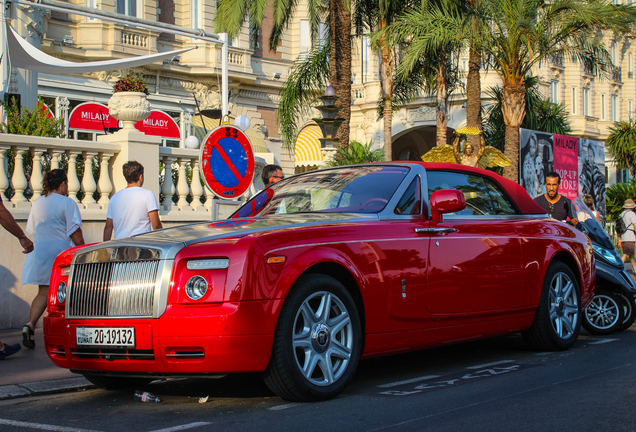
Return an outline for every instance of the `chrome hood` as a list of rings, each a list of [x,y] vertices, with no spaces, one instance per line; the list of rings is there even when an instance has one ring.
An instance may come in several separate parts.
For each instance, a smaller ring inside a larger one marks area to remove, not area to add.
[[[182,248],[199,242],[244,236],[273,230],[324,225],[336,223],[353,223],[378,219],[378,214],[324,213],[310,213],[277,215],[260,218],[229,219],[225,220],[197,223],[172,227],[130,237],[97,244],[81,249],[73,260],[75,264],[79,263],[113,261],[128,261],[158,259],[173,259]]]

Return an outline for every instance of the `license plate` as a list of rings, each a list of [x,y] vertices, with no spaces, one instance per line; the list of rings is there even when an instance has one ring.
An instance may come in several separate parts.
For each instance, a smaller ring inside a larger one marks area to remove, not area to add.
[[[119,347],[135,347],[135,327],[76,327],[76,342],[77,346],[96,346]]]

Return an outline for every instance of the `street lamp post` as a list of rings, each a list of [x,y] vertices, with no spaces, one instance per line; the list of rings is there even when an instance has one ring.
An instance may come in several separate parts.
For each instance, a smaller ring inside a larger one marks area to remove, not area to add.
[[[326,88],[324,96],[321,97],[322,105],[315,106],[320,112],[323,118],[315,118],[313,119],[320,127],[323,137],[319,139],[321,143],[321,151],[325,160],[328,160],[331,155],[336,149],[335,145],[339,140],[336,136],[338,129],[345,119],[336,117],[341,108],[335,106],[335,101],[338,99],[335,95],[335,88],[331,85]]]

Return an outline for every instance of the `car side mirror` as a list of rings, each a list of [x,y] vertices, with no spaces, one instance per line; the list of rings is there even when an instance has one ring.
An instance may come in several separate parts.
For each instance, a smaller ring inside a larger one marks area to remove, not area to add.
[[[462,191],[454,189],[444,189],[433,192],[430,199],[432,218],[434,221],[443,222],[443,214],[448,213],[460,212],[466,208],[466,203],[464,195]]]

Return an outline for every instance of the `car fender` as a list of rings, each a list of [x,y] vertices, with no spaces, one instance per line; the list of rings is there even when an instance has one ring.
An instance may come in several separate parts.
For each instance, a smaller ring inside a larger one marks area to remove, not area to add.
[[[363,274],[359,271],[358,267],[343,251],[324,245],[323,246],[283,248],[270,251],[263,256],[263,262],[266,268],[262,274],[267,277],[267,281],[263,281],[267,286],[267,292],[259,293],[270,298],[284,299],[300,276],[311,271],[312,267],[331,264],[339,266],[347,271],[355,282],[363,299],[367,281]],[[285,257],[285,262],[278,264],[267,264],[268,259],[275,257]],[[338,278],[337,275],[326,273],[327,275]],[[347,284],[341,281],[346,287]]]

